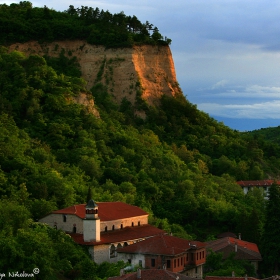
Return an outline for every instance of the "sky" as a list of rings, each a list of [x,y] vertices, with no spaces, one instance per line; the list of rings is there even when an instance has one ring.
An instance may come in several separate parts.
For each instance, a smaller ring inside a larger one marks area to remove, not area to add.
[[[268,127],[274,127],[280,125],[280,0],[185,0],[141,0],[137,1],[119,0],[94,1],[78,0],[62,0],[58,1],[50,0],[37,0],[32,2],[34,7],[46,7],[61,11],[67,10],[70,4],[76,8],[85,6],[107,10],[112,13],[118,13],[122,11],[127,15],[134,15],[143,23],[147,21],[158,27],[159,31],[162,35],[172,39],[171,48],[178,81],[186,98],[192,103],[215,119],[234,129],[241,131],[248,131]],[[0,0],[0,4],[16,3],[20,1],[6,1]]]

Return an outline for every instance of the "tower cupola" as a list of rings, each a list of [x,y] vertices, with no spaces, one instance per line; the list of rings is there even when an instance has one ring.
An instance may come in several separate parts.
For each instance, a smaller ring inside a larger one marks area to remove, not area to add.
[[[85,218],[88,219],[98,219],[98,206],[91,198],[91,201],[90,199],[85,207],[86,209],[86,213]]]

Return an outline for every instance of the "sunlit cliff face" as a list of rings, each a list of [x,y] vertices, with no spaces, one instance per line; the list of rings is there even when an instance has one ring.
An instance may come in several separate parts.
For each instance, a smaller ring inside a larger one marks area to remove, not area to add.
[[[109,93],[112,93],[118,103],[125,97],[131,102],[134,103],[137,94],[141,95],[149,104],[156,104],[159,97],[164,94],[170,96],[174,96],[180,89],[177,83],[174,64],[171,52],[169,46],[136,46],[132,48],[106,49],[101,46],[90,45],[83,41],[63,41],[40,44],[34,41],[29,43],[11,45],[10,50],[17,50],[29,54],[47,55],[57,57],[63,51],[65,56],[70,57],[76,57],[81,67],[82,75],[87,83],[87,89],[91,89],[94,84],[101,82],[107,87]]]

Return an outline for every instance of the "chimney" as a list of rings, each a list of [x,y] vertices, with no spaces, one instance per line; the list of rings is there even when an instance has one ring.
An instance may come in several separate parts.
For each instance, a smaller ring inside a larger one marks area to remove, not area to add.
[[[141,279],[141,269],[139,267],[137,270],[137,279]]]
[[[239,238],[241,241],[241,233],[239,233]]]
[[[235,277],[235,273],[236,272],[232,271],[232,277]]]

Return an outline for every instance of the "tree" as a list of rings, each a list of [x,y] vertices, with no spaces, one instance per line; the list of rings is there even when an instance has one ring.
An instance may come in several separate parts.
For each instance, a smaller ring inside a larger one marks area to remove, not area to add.
[[[280,231],[280,187],[274,184],[270,187],[269,192],[269,199],[266,208],[266,221],[264,227],[264,232],[262,240],[261,248],[262,248],[261,252],[263,257],[263,264],[264,272],[268,275],[276,275],[279,273],[280,265],[280,245],[279,241]]]

